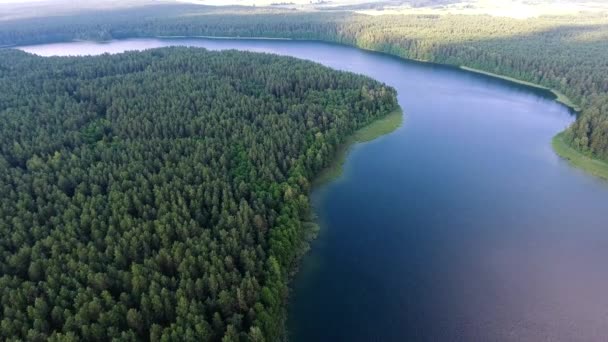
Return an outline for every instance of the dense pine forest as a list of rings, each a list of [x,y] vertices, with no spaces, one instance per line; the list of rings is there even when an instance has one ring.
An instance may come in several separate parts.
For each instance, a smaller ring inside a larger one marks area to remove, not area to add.
[[[395,90],[368,78],[327,68],[316,64],[285,57],[232,51],[214,52],[191,48],[168,48],[93,57],[39,57],[11,49],[0,51],[0,231],[1,340],[56,341],[148,340],[153,341],[274,341],[283,336],[288,277],[294,266],[310,212],[308,195],[312,178],[328,164],[337,146],[356,129],[392,111],[396,105]]]
[[[565,138],[570,145],[587,154],[608,161],[608,43],[608,18],[604,15],[582,14],[575,16],[550,16],[523,20],[485,16],[443,15],[394,15],[368,16],[348,12],[316,13],[266,9],[256,10],[240,8],[219,9],[184,5],[149,7],[97,14],[94,18],[87,14],[67,20],[60,17],[5,21],[0,24],[0,45],[22,44],[79,39],[105,39],[150,36],[190,35],[287,37],[301,39],[315,39],[351,45],[383,52],[402,57],[476,68],[540,84],[557,90],[568,96],[582,110],[579,119],[566,131]]]

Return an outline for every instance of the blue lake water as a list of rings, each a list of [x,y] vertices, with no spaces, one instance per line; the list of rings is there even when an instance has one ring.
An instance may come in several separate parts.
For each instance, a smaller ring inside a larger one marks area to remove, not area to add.
[[[316,42],[249,40],[172,39],[133,39],[103,43],[79,42],[21,47],[26,51],[44,55],[80,55],[178,45],[200,46],[210,49],[237,49],[282,54],[315,61],[331,67],[367,75],[395,87],[405,115],[404,125],[395,132],[371,142],[354,146],[346,161],[343,177],[314,191],[313,203],[321,223],[321,231],[295,278],[289,306],[288,325],[292,341],[604,341],[608,336],[608,184],[569,166],[552,151],[550,139],[575,119],[568,109],[552,100],[546,92],[453,68],[412,62],[352,48]]]

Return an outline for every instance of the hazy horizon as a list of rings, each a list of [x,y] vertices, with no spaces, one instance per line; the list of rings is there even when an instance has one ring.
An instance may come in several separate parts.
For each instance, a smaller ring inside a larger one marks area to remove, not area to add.
[[[4,6],[5,12],[0,14],[0,20],[13,19],[51,15],[65,15],[74,13],[81,10],[107,10],[156,4],[195,4],[213,6],[232,6],[236,5],[261,7],[266,6],[307,11],[341,9],[372,15],[393,14],[458,14],[477,15],[481,14],[517,18],[523,18],[536,17],[544,15],[567,15],[582,12],[608,12],[608,2],[593,0],[564,0],[560,1],[538,0],[330,0],[326,1],[312,0],[130,0],[126,1],[112,0],[95,1],[91,0],[79,1],[76,5],[73,1],[61,0],[0,0],[0,6]]]

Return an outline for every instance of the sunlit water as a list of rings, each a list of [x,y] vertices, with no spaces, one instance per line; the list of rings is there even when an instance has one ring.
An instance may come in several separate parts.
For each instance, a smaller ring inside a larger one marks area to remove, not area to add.
[[[135,39],[100,44],[85,42],[31,46],[21,49],[42,55],[80,55],[177,45],[199,46],[214,49],[238,49],[274,53],[308,59],[336,68],[365,74],[395,87],[406,115],[404,125],[394,133],[353,148],[345,164],[345,174],[338,180],[314,192],[313,201],[323,227],[294,282],[289,311],[290,339],[297,341],[602,341],[608,339],[608,184],[571,167],[555,155],[550,146],[550,138],[574,120],[569,111],[540,92],[515,84],[444,67],[415,63],[346,47],[314,42],[184,39],[175,40]]]

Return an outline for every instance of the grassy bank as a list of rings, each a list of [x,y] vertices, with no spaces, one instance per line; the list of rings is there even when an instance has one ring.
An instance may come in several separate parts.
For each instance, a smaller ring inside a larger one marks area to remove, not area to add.
[[[552,145],[555,152],[561,157],[569,161],[573,165],[582,169],[598,177],[608,180],[608,163],[603,161],[591,158],[570,147],[563,139],[563,133],[560,133],[553,138]]]
[[[403,119],[403,113],[400,107],[386,116],[358,130],[350,136],[347,139],[338,149],[335,157],[330,165],[322,171],[314,181],[314,186],[319,186],[337,178],[342,174],[344,162],[351,146],[357,143],[367,142],[392,132],[402,125]]]
[[[556,97],[556,101],[561,103],[573,109],[578,112],[582,109],[577,105],[570,99],[564,94],[556,90],[537,84],[502,75],[464,66],[459,67],[464,70],[481,74],[502,79],[510,81],[516,83],[545,90],[552,92]]]

